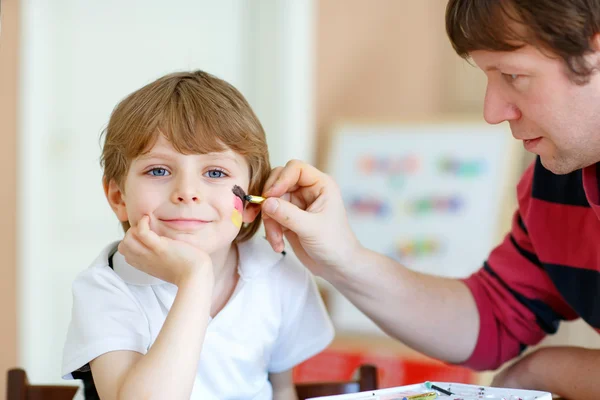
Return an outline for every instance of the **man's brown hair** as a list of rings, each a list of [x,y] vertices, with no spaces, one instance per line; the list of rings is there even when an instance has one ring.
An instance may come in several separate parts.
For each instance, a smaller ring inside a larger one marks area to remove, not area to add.
[[[461,57],[468,58],[469,53],[476,50],[512,51],[520,48],[527,43],[550,52],[564,60],[571,78],[574,82],[582,84],[587,82],[596,65],[589,65],[585,56],[593,51],[591,47],[591,39],[600,29],[600,0],[449,0],[446,10],[446,30],[453,47]]]
[[[112,112],[108,125],[103,133],[104,139],[101,162],[104,172],[103,177],[105,184],[114,180],[121,189],[132,160],[150,150],[160,135],[164,136],[176,150],[184,154],[201,154],[224,151],[228,148],[245,157],[249,165],[250,173],[249,193],[260,194],[271,169],[265,133],[258,119],[241,93],[230,84],[203,71],[171,73],[135,91],[120,102]],[[250,239],[260,226],[261,219],[259,214],[254,222],[243,228],[236,238],[236,243]],[[126,220],[122,225],[126,232],[130,226]]]

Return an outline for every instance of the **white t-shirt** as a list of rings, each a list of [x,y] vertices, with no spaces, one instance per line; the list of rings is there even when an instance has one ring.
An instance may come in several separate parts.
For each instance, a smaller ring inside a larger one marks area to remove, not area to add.
[[[288,370],[326,348],[333,338],[334,331],[312,276],[290,252],[286,255],[274,252],[266,240],[257,238],[238,245],[240,279],[230,300],[208,325],[192,394],[192,399],[272,399],[272,388],[267,375]],[[73,302],[72,317],[63,354],[62,374],[65,379],[73,379],[72,372],[87,368],[90,361],[107,352],[118,350],[129,350],[145,354],[157,337],[175,298],[177,287],[140,271],[128,264],[120,253],[116,252],[113,257],[113,271],[107,260],[117,247],[116,241],[105,248],[91,266],[79,274],[73,284]]]

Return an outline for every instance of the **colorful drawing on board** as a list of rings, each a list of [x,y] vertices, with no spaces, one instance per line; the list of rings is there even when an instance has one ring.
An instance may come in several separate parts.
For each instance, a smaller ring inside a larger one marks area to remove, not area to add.
[[[414,199],[414,200],[406,202],[403,208],[406,213],[413,215],[418,215],[420,216],[432,214],[453,214],[459,212],[464,206],[464,200],[457,195],[444,196],[438,195],[431,196],[426,196]]]
[[[399,191],[403,189],[405,185],[406,181],[405,177],[401,175],[393,175],[388,178],[388,186],[395,191]]]
[[[392,210],[389,204],[384,201],[371,196],[355,196],[346,201],[346,204],[350,214],[357,216],[365,216],[386,217],[390,215]]]
[[[359,157],[357,164],[357,170],[362,174],[366,176],[377,175],[389,176],[404,175],[414,175],[420,168],[420,163],[419,158],[415,155],[389,156],[377,156],[368,154]]]
[[[439,239],[435,237],[424,237],[407,240],[398,240],[396,242],[388,255],[393,258],[399,260],[423,258],[439,255],[442,251],[443,247]]]
[[[479,159],[460,159],[453,157],[446,156],[438,160],[437,165],[439,171],[443,174],[464,178],[473,178],[482,175],[486,170],[486,164],[485,160]]]

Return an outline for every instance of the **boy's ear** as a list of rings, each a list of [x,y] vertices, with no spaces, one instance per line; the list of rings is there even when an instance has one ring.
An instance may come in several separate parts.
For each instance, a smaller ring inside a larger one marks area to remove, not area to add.
[[[119,221],[123,222],[128,221],[128,216],[124,196],[122,191],[114,180],[109,181],[103,180],[103,186],[106,197],[113,211],[119,220]]]
[[[256,218],[260,211],[260,205],[252,203],[247,203],[243,213],[243,222],[246,223],[252,223]]]

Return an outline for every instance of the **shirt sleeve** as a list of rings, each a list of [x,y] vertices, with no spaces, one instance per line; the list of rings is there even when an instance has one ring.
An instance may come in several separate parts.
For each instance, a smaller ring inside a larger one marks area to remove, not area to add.
[[[286,371],[324,350],[332,342],[334,335],[334,329],[319,292],[313,276],[297,259],[293,254],[288,253],[285,257],[278,269],[277,286],[282,301],[281,316],[282,320],[278,338],[271,354],[268,371],[274,373]]]
[[[478,370],[496,369],[505,362],[517,356],[527,347],[538,343],[545,335],[555,333],[561,320],[574,318],[572,312],[560,296],[537,256],[525,223],[530,203],[533,177],[533,164],[525,173],[518,186],[519,210],[514,214],[511,230],[502,243],[494,249],[481,269],[469,277],[465,281],[473,296],[477,305],[480,317],[480,329],[477,344],[471,356],[463,365]]]
[[[73,379],[72,372],[77,371],[84,371],[89,368],[88,363],[101,355],[111,351],[124,350],[134,351],[145,355],[150,345],[150,338],[149,325],[144,313],[126,284],[114,272],[110,267],[95,266],[87,269],[78,275],[72,286],[73,298],[72,315],[63,352],[62,375],[64,379]]]

